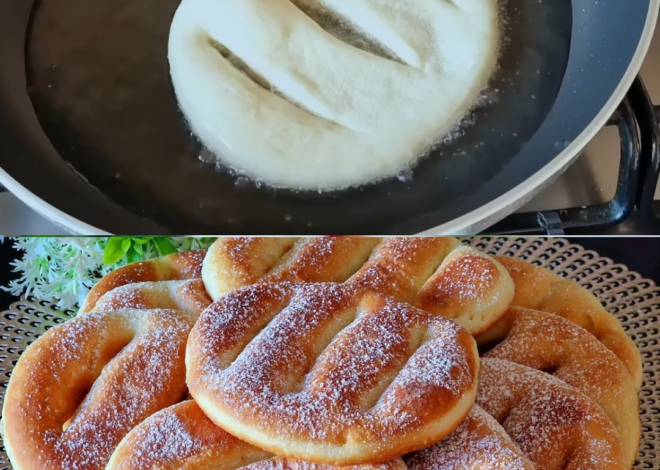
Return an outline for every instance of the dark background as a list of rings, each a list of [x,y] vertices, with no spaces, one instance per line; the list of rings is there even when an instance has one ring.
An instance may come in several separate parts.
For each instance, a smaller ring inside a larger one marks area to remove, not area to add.
[[[20,253],[12,248],[13,242],[6,237],[3,242],[0,242],[0,287],[6,287],[11,279],[17,277],[11,272],[13,268],[8,264],[12,261],[20,257]],[[0,289],[0,311],[4,311],[15,299],[6,292]]]
[[[660,238],[607,238],[573,237],[571,241],[584,247],[596,251],[601,255],[610,258],[616,262],[624,264],[630,269],[638,272],[643,276],[654,280],[656,284],[660,284]],[[13,241],[7,238],[0,245],[0,286],[7,286],[10,280],[16,277],[9,263],[22,255],[13,248]],[[0,311],[6,310],[9,305],[17,299],[5,292],[0,290]]]

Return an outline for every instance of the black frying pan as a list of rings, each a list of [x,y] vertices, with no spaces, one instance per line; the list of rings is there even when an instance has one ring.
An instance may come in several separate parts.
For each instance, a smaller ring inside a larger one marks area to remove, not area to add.
[[[417,233],[450,222],[507,193],[549,164],[591,125],[623,81],[631,81],[636,71],[629,68],[649,32],[648,19],[656,14],[659,0],[506,0],[506,41],[499,72],[493,81],[492,102],[478,109],[464,136],[443,147],[418,165],[411,181],[391,180],[354,190],[327,194],[299,193],[256,187],[199,161],[201,146],[190,134],[180,116],[169,79],[167,53],[169,26],[179,0],[35,0],[4,0],[0,4],[0,165],[6,185],[23,188],[61,211],[96,228],[113,233],[284,234],[322,233],[331,234]]]

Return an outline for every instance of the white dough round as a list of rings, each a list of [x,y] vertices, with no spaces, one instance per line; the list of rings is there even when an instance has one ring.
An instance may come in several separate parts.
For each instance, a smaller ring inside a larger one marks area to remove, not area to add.
[[[208,149],[229,165],[272,186],[306,190],[335,190],[366,183],[398,174],[450,130],[474,106],[497,63],[500,37],[497,0],[264,0],[183,0],[175,15],[170,32],[169,57],[172,80],[180,106],[193,131]],[[329,33],[296,5],[301,3],[314,5],[334,13],[399,60],[381,57],[353,46]],[[240,58],[239,68],[229,57]]]

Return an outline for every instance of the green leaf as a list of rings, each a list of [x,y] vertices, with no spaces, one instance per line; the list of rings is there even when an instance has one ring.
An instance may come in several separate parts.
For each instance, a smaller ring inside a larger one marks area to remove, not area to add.
[[[132,248],[137,254],[142,255],[144,254],[144,251],[141,245],[139,244],[134,244]]]
[[[121,244],[121,248],[125,255],[130,250],[132,243],[130,238],[126,238],[124,239],[123,239]]]
[[[142,258],[141,254],[136,252],[135,248],[138,246],[134,246],[132,250],[129,250],[126,256],[128,263],[132,263],[138,261],[140,261]]]
[[[177,250],[173,243],[167,238],[162,237],[158,237],[153,240],[160,255],[161,256],[165,256],[177,252]]]
[[[137,237],[133,239],[134,244],[139,245],[144,245],[148,243],[153,240],[154,237]]]
[[[118,238],[110,238],[104,250],[103,257],[103,263],[106,265],[112,265],[120,261],[123,257],[125,253],[122,248],[122,239],[117,237]]]

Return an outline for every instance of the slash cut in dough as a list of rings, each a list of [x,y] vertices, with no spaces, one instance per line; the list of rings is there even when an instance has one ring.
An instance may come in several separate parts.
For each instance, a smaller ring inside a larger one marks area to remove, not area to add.
[[[272,186],[306,190],[333,190],[360,185],[394,175],[407,167],[450,130],[473,107],[496,66],[500,40],[498,0],[183,0],[175,15],[170,32],[169,57],[172,80],[180,106],[191,127],[202,142],[225,163]],[[328,26],[333,24],[359,33],[375,47],[372,54],[347,37],[340,38]]]

